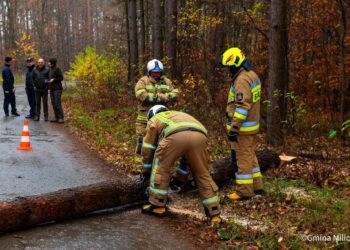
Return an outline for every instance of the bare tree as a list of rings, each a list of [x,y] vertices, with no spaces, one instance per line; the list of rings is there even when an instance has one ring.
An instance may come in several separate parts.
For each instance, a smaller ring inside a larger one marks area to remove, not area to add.
[[[168,0],[167,7],[168,26],[167,33],[167,56],[169,61],[170,75],[173,77],[177,76],[176,75],[176,57],[177,49],[176,51],[177,39],[177,34],[176,36],[177,30],[177,1],[175,0]]]
[[[153,57],[160,59],[163,57],[163,40],[162,36],[161,19],[162,21],[161,14],[161,1],[159,0],[153,0],[152,3],[152,8],[153,12],[152,19],[152,39]]]
[[[134,79],[136,75],[136,71],[138,59],[138,52],[137,31],[136,10],[136,0],[128,0],[128,11],[129,29],[129,33],[130,59],[130,79]]]
[[[287,52],[288,47],[287,26],[287,2],[284,0],[272,0],[270,8],[270,26],[269,49],[269,61],[268,94],[270,103],[269,104],[267,116],[267,143],[274,145],[282,145],[284,141],[284,138],[282,130],[282,124],[285,114],[285,87],[287,84]]]

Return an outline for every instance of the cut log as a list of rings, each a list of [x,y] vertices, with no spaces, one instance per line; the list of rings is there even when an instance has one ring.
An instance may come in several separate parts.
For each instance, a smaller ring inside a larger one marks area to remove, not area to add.
[[[137,176],[131,177],[126,177],[109,182],[104,182],[86,186],[61,190],[54,192],[35,196],[21,197],[11,201],[0,202],[0,231],[1,233],[32,227],[40,224],[65,220],[84,216],[95,211],[116,207],[128,204],[142,201],[141,187],[139,178]],[[218,160],[213,163],[210,168],[214,181],[220,186],[227,182],[234,174],[235,170],[231,166],[230,158],[227,158],[222,160]],[[263,171],[271,167],[276,167],[280,164],[278,154],[270,151],[265,151],[257,153],[259,160],[260,166]]]

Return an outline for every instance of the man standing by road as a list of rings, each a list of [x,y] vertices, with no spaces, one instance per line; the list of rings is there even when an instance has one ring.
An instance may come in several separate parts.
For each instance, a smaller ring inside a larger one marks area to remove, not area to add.
[[[40,120],[41,108],[41,101],[42,99],[45,121],[48,121],[48,88],[49,74],[49,70],[45,65],[45,61],[42,57],[37,61],[37,65],[34,69],[32,73],[32,80],[34,87],[35,91],[36,107],[36,115],[34,119],[35,121],[39,121]]]
[[[31,76],[35,66],[34,61],[35,60],[31,57],[29,57],[26,61],[26,67],[27,67],[25,84],[25,88],[30,108],[29,115],[26,116],[27,119],[32,119],[35,117],[36,113],[36,104],[35,95],[34,86],[32,82],[32,78]]]
[[[64,115],[61,103],[61,97],[63,89],[62,85],[63,75],[61,70],[57,65],[57,59],[52,57],[49,61],[50,72],[49,75],[50,80],[48,81],[49,85],[50,92],[50,96],[53,108],[55,115],[55,119],[51,120],[51,122],[65,123],[64,122]]]
[[[12,72],[10,68],[12,60],[12,58],[7,56],[6,58],[5,56],[5,62],[4,66],[2,70],[3,83],[4,97],[4,102],[3,109],[4,107],[5,116],[9,116],[9,105],[11,105],[11,112],[13,116],[19,116],[18,111],[17,113],[16,105],[15,92],[16,90],[14,86],[14,77]]]
[[[229,93],[226,113],[228,120],[227,126],[228,136],[231,146],[232,163],[238,165],[238,171],[236,174],[236,182],[237,186],[235,192],[228,195],[230,201],[248,199],[257,194],[264,194],[262,177],[255,151],[257,140],[257,135],[259,132],[260,106],[261,82],[256,73],[252,70],[252,66],[246,58],[243,52],[238,48],[230,48],[222,54],[221,63],[224,66],[229,67],[233,80]]]

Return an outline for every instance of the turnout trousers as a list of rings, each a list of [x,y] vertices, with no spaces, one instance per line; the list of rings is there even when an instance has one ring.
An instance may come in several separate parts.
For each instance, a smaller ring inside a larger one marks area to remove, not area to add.
[[[219,198],[217,194],[218,188],[209,173],[208,165],[209,161],[209,157],[207,149],[207,137],[200,132],[192,131],[182,131],[169,136],[161,140],[156,150],[152,166],[149,194],[149,202],[154,205],[159,206],[165,206],[167,201],[169,184],[171,175],[172,169],[176,160],[183,156],[188,160],[192,172],[207,216],[212,216],[220,214]]]
[[[243,197],[251,197],[254,195],[254,191],[263,189],[263,185],[262,176],[257,158],[255,152],[256,147],[257,135],[245,135],[240,134],[237,138],[237,142],[231,142],[231,149],[233,152],[232,157],[233,157],[232,161],[236,163],[238,167],[238,171],[236,174],[236,193]]]

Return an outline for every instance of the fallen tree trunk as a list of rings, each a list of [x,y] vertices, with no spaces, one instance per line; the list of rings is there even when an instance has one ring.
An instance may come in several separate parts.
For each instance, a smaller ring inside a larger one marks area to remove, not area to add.
[[[21,197],[11,201],[0,202],[0,231],[1,233],[32,227],[40,224],[65,220],[80,217],[99,210],[111,208],[128,204],[142,201],[140,179],[136,176],[132,178],[126,176],[123,178],[109,182],[104,182],[81,187],[72,188],[35,196]],[[230,159],[216,160],[211,166],[210,170],[216,183],[221,186],[232,177],[235,170],[231,166]],[[279,163],[278,155],[271,151],[267,152],[258,153],[259,162],[262,170],[265,170],[271,167],[277,167]]]

